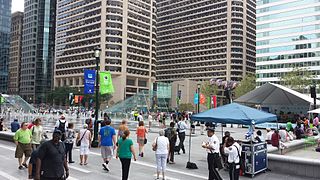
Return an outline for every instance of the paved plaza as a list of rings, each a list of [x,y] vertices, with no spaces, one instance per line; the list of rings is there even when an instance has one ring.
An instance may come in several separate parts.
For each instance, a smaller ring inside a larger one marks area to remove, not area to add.
[[[167,168],[167,180],[186,180],[207,179],[208,174],[206,158],[206,152],[200,147],[202,141],[206,140],[206,135],[200,135],[198,127],[197,128],[197,132],[192,137],[191,161],[196,163],[199,169],[195,170],[190,170],[185,168],[188,157],[188,153],[175,156],[176,164],[168,164]],[[88,165],[84,166],[79,165],[79,152],[78,148],[74,148],[73,159],[77,162],[70,165],[70,179],[88,180],[95,179],[106,179],[117,180],[121,179],[121,166],[120,161],[116,159],[112,160],[110,167],[111,171],[108,173],[103,170],[101,166],[102,162],[99,148],[92,148],[89,156]],[[156,137],[160,128],[156,127],[148,134],[148,142],[145,148],[145,157],[141,158],[139,157],[136,162],[132,161],[129,178],[131,180],[150,180],[155,179],[156,172],[155,161],[155,155],[151,148],[151,143]],[[0,157],[3,163],[0,163],[0,179],[20,180],[27,178],[27,169],[22,170],[18,170],[18,164],[14,156],[15,145],[12,142],[0,141]],[[257,174],[253,179],[260,180],[316,180],[311,178],[297,177],[287,174],[278,174],[269,170],[269,172]],[[243,136],[246,131],[246,128],[224,128],[224,130],[230,131],[232,135],[238,139]],[[130,137],[136,142],[135,132],[136,122],[130,122],[129,127],[131,131]],[[225,180],[229,179],[227,171],[221,170],[220,173]],[[221,127],[217,127],[217,134],[220,139],[221,137]],[[185,143],[187,151],[189,147],[189,137],[187,137]],[[288,153],[290,155],[299,155],[299,151]],[[114,121],[114,127],[118,125],[119,121]],[[248,177],[242,177],[239,179],[251,179]],[[138,148],[137,144],[135,144],[136,152]],[[310,153],[311,158],[314,154]]]

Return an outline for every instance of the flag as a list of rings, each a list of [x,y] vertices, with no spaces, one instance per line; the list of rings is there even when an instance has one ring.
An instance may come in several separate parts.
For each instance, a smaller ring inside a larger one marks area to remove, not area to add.
[[[74,103],[77,104],[78,104],[79,100],[79,96],[77,95],[75,95],[74,98]]]
[[[100,94],[110,94],[114,92],[114,88],[112,82],[111,73],[109,72],[101,72],[99,73],[100,87]]]
[[[5,100],[4,101],[4,97],[0,96],[0,104],[3,104]]]
[[[85,69],[84,72],[84,94],[94,94],[95,82],[96,71],[95,70],[91,70]]]
[[[206,99],[204,95],[200,93],[200,104],[204,104],[205,103],[205,99]]]
[[[199,101],[198,97],[198,93],[195,93],[194,96],[194,104],[198,105],[196,104],[198,104],[198,99]]]
[[[216,108],[217,106],[217,96],[215,94],[213,97],[212,95],[212,100],[213,108]]]
[[[209,97],[207,97],[207,108],[210,109],[211,107],[211,98]]]

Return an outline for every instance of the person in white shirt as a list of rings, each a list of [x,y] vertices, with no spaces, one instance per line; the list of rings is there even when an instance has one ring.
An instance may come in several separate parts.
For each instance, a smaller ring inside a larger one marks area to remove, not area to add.
[[[274,132],[269,128],[267,128],[266,131],[267,131],[266,138],[267,139],[265,139],[268,144],[271,144],[271,139],[272,135]]]
[[[185,138],[185,134],[188,127],[186,123],[185,122],[184,118],[180,117],[179,118],[179,123],[178,121],[177,126],[179,141],[179,149],[178,154],[180,154],[180,149],[182,149],[184,155],[185,153],[184,142]]]
[[[241,147],[237,142],[236,143],[232,137],[228,137],[223,147],[225,153],[228,154],[229,172],[229,174],[230,180],[239,180],[240,170],[240,161]]]
[[[258,130],[257,132],[257,136],[254,138],[259,142],[257,143],[264,142],[265,142],[265,140],[262,134],[261,130]]]
[[[80,150],[80,165],[87,165],[88,154],[90,153],[89,149],[91,148],[91,140],[92,138],[91,133],[88,129],[87,130],[88,126],[87,124],[84,124],[83,127],[78,134],[77,138],[77,142],[80,141],[81,141]]]
[[[148,116],[149,127],[149,131],[151,131],[151,129],[153,118],[150,112]]]
[[[137,118],[139,122],[140,121],[143,121],[144,120],[142,114],[143,113],[140,113]]]
[[[202,145],[202,147],[206,149],[207,153],[207,158],[209,173],[209,180],[222,180],[222,179],[218,172],[216,168],[222,168],[221,160],[219,158],[219,153],[220,143],[218,137],[216,136],[214,132],[215,132],[213,128],[207,128],[207,132],[208,138],[207,142],[203,142]],[[218,161],[219,159],[220,161],[220,162]]]
[[[153,144],[152,146],[157,150],[155,150],[157,166],[157,178],[155,179],[159,179],[160,171],[162,171],[162,179],[164,180],[165,178],[166,163],[169,150],[169,139],[163,135],[165,134],[164,130],[160,130],[159,132],[159,136],[155,139]]]

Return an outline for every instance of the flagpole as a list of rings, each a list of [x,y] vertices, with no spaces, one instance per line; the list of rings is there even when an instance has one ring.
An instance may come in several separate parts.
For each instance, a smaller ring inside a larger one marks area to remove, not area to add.
[[[94,137],[92,143],[92,147],[98,147],[99,142],[98,141],[98,122],[99,100],[99,79],[98,81],[99,75],[99,66],[101,50],[99,47],[96,47],[94,52],[96,60],[96,83],[95,87],[96,91],[95,111],[94,131]]]

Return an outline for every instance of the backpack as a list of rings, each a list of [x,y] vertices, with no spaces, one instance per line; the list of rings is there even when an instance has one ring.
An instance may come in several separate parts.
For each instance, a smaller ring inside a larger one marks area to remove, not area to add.
[[[65,122],[61,122],[59,119],[59,125],[58,130],[60,130],[63,134],[65,132],[65,128],[66,120]]]
[[[176,134],[174,129],[172,128],[167,128],[166,130],[165,128],[165,132],[164,136],[166,137],[171,141],[175,141],[176,139]]]

